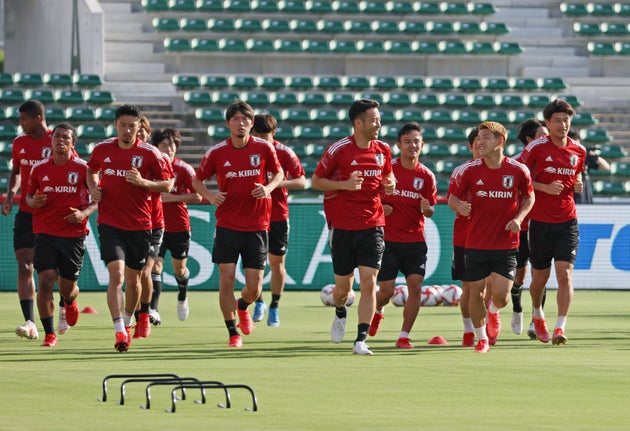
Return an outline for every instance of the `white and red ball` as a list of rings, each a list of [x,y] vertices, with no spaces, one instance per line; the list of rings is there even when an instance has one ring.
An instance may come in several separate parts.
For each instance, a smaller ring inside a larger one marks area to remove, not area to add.
[[[406,304],[408,297],[408,289],[407,285],[399,285],[394,288],[394,293],[390,301],[396,306],[402,307]]]
[[[455,306],[459,305],[462,293],[461,287],[454,285],[445,285],[442,294],[443,304],[450,306]]]
[[[436,306],[440,304],[442,299],[440,294],[434,286],[426,285],[421,287],[421,302],[422,306]]]
[[[335,306],[334,301],[333,292],[335,285],[333,284],[329,284],[324,286],[321,290],[320,294],[320,298],[323,304],[327,306]],[[356,296],[355,292],[352,289],[349,293],[348,298],[346,302],[346,306],[350,306],[354,303]]]

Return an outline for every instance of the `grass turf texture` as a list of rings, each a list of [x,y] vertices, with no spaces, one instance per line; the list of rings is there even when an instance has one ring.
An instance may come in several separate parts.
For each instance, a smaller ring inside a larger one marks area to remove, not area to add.
[[[281,327],[271,328],[259,321],[251,336],[245,336],[243,349],[227,349],[227,333],[220,315],[217,292],[192,292],[189,296],[191,311],[188,321],[177,321],[175,292],[161,295],[162,326],[155,328],[148,339],[134,340],[129,353],[114,352],[114,333],[103,293],[81,293],[78,307],[93,306],[100,314],[81,315],[77,326],[61,337],[56,348],[40,348],[44,333],[39,320],[40,340],[20,340],[13,331],[21,319],[16,293],[0,293],[0,406],[0,429],[5,430],[147,430],[156,429],[321,430],[357,429],[492,430],[590,430],[595,429],[620,430],[628,428],[627,395],[630,384],[630,342],[627,292],[577,291],[568,324],[568,345],[559,347],[532,341],[524,334],[517,336],[510,331],[511,305],[502,311],[503,332],[489,354],[481,355],[460,347],[461,319],[457,307],[423,307],[411,336],[416,348],[408,352],[395,349],[403,309],[389,305],[378,336],[367,339],[375,355],[369,358],[350,354],[356,330],[356,306],[350,307],[346,338],[339,346],[328,340],[334,309],[321,305],[318,292],[287,292],[281,300]],[[102,378],[113,373],[168,373],[253,386],[258,398],[259,412],[243,411],[252,404],[247,392],[233,389],[231,410],[216,408],[223,399],[221,391],[207,390],[207,405],[194,404],[199,392],[189,389],[187,401],[179,401],[174,415],[163,412],[170,407],[170,387],[153,387],[151,410],[142,410],[145,384],[128,384],[125,406],[118,405],[120,380],[110,382],[107,403],[99,402]],[[550,328],[555,321],[555,292],[550,292],[547,305]],[[451,343],[444,346],[427,345],[427,341],[438,334]],[[524,292],[524,305],[529,306],[528,293]]]

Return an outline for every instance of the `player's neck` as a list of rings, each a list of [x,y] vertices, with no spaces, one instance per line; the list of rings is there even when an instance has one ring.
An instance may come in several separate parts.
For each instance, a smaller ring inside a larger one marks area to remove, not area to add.
[[[401,163],[402,166],[407,169],[413,169],[417,166],[419,162],[418,158],[400,157]]]
[[[70,152],[62,154],[57,153],[53,152],[52,160],[55,165],[60,166],[64,165],[71,159],[71,155]]]
[[[360,137],[355,134],[354,139],[356,144],[359,148],[366,149],[370,148],[372,140],[373,139],[367,139]]]
[[[48,129],[46,124],[45,123],[41,123],[37,126],[36,130],[29,134],[31,138],[35,140],[39,140],[47,136],[48,133]]]
[[[231,140],[232,146],[238,149],[242,149],[243,148],[248,144],[249,139],[249,135],[245,135],[244,137],[236,136],[231,136]]]
[[[484,162],[489,169],[496,169],[500,168],[504,157],[502,153],[498,152],[493,152],[485,156],[483,156]]]
[[[561,148],[566,146],[568,144],[568,140],[567,137],[561,138],[557,138],[550,135],[550,139],[553,144],[557,147]]]

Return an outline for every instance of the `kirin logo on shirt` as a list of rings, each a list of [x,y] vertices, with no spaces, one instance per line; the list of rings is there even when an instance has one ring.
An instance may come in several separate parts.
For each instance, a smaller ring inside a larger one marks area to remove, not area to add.
[[[132,158],[131,164],[133,168],[140,169],[138,168],[142,167],[143,161],[143,156],[135,155],[133,155]]]
[[[423,189],[424,179],[415,177],[413,181],[413,185],[414,189],[419,190]]]
[[[255,168],[259,167],[261,162],[259,154],[253,154],[249,156],[250,160],[250,165]]]
[[[510,175],[505,175],[502,180],[502,184],[505,189],[510,189],[513,187],[514,183],[514,177]]]
[[[52,148],[48,147],[44,147],[46,148],[42,148],[42,152],[41,154],[42,158],[47,158],[51,157],[52,153]]]
[[[67,179],[69,184],[74,185],[76,185],[78,181],[78,176],[79,178],[78,172],[69,172],[68,175]]]
[[[383,154],[379,153],[378,153],[376,154],[375,155],[375,159],[378,166],[383,166],[384,161],[383,158]]]

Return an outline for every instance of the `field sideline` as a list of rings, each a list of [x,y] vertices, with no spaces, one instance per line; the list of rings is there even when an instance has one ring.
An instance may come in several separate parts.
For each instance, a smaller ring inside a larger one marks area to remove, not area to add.
[[[375,354],[367,358],[350,354],[356,330],[356,308],[350,307],[346,340],[337,346],[328,340],[333,311],[320,303],[319,292],[287,292],[281,300],[281,327],[270,328],[260,321],[251,336],[244,336],[244,349],[227,349],[227,334],[220,316],[216,292],[191,292],[191,313],[188,321],[178,322],[175,310],[175,292],[163,293],[160,311],[165,322],[146,340],[135,340],[126,355],[113,351],[113,331],[103,292],[80,294],[79,307],[92,306],[100,312],[95,315],[81,315],[78,325],[60,338],[57,348],[40,348],[43,332],[39,320],[40,340],[19,340],[13,332],[21,318],[16,292],[0,293],[0,376],[2,381],[0,427],[4,431],[21,430],[183,430],[195,429],[278,430],[403,429],[446,430],[627,430],[630,426],[627,411],[627,396],[630,385],[630,331],[629,292],[609,291],[577,291],[567,326],[568,345],[560,347],[530,341],[525,334],[516,337],[509,328],[510,306],[502,312],[503,331],[496,346],[485,356],[460,347],[461,321],[457,307],[423,307],[410,338],[417,348],[407,352],[393,348],[401,323],[401,309],[389,305],[378,336],[367,340]],[[243,411],[252,403],[244,391],[232,390],[232,410],[215,407],[222,399],[221,392],[208,390],[206,406],[193,403],[199,392],[190,389],[187,401],[180,401],[174,414],[163,412],[170,407],[170,388],[153,388],[151,410],[142,410],[145,384],[128,385],[125,406],[118,406],[120,380],[111,381],[107,403],[99,402],[102,378],[111,373],[167,373],[252,386],[258,395],[259,412]],[[548,298],[548,323],[552,327],[555,320],[555,291]],[[445,346],[430,346],[427,341],[438,334],[451,342]]]

